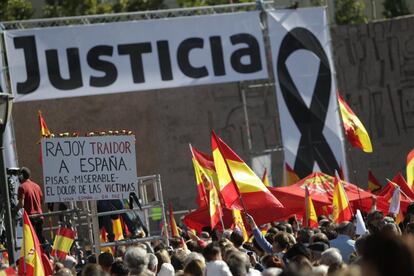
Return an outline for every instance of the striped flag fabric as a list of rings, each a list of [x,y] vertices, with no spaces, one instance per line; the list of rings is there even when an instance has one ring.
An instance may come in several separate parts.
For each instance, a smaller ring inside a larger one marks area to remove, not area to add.
[[[218,179],[218,191],[221,195],[223,202],[225,208],[231,209],[235,208],[239,209],[243,209],[243,208],[239,199],[240,197],[238,189],[230,174],[228,170],[228,166],[224,157],[219,147],[222,143],[221,142],[214,132],[212,132],[211,142],[212,146],[213,157]]]
[[[341,96],[338,91],[337,95],[343,123],[346,135],[350,144],[354,147],[360,148],[365,152],[369,153],[373,151],[371,141],[367,131],[364,126],[360,120]]]
[[[233,220],[233,224],[234,228],[236,228],[240,230],[243,236],[243,238],[245,242],[248,241],[249,237],[245,227],[243,219],[241,215],[241,211],[239,210],[233,209],[232,212]]]
[[[263,173],[262,180],[263,184],[267,187],[271,187],[272,186],[269,181],[269,178],[267,173],[267,169],[266,167]]]
[[[286,182],[286,186],[290,186],[298,182],[300,179],[299,177],[291,167],[286,163],[285,164],[285,172]]]
[[[222,213],[220,204],[217,191],[216,190],[213,186],[209,193],[209,207],[210,219],[211,229],[214,229],[220,221],[220,218]]]
[[[406,168],[407,184],[412,191],[414,191],[413,187],[414,177],[414,149],[412,150],[411,150],[407,156]]]
[[[46,275],[43,265],[42,258],[42,253],[40,243],[32,225],[26,212],[24,210],[23,215],[23,242],[22,246],[20,250],[20,254],[18,270],[18,275],[35,276],[42,276]]]
[[[38,116],[40,131],[41,138],[48,137],[52,136],[51,135],[51,133],[44,119],[41,111],[39,109],[38,114]]]
[[[340,223],[346,221],[348,221],[352,219],[352,213],[350,205],[346,194],[342,185],[341,181],[339,181],[337,177],[335,177],[334,184],[334,188],[332,201],[333,215],[334,222],[339,224]]]
[[[180,237],[180,236],[176,222],[174,216],[171,201],[169,204],[169,218],[171,234],[172,237]]]
[[[216,169],[218,176],[220,191],[223,197],[228,197],[232,200],[228,200],[230,209],[245,209],[245,211],[263,209],[269,210],[269,214],[265,212],[249,212],[259,224],[264,222],[272,216],[271,212],[276,212],[277,208],[280,210],[283,206],[262,182],[262,181],[244,161],[222,140],[212,131],[212,139],[213,155]]]
[[[57,232],[54,240],[52,252],[51,250],[51,256],[57,257],[60,260],[65,260],[66,256],[68,255],[75,238],[75,233],[72,229],[64,227],[60,227]]]
[[[368,190],[373,193],[380,191],[382,187],[378,180],[377,179],[374,175],[371,170],[369,170],[368,175]]]
[[[317,215],[315,210],[313,202],[309,194],[309,190],[307,184],[305,187],[305,227],[316,228],[319,226],[318,221]]]
[[[204,207],[208,205],[209,196],[209,192],[213,185],[217,177],[215,172],[214,161],[212,157],[200,151],[196,148],[190,145],[190,150],[192,154],[192,159],[196,178],[198,195],[197,202],[200,208]]]

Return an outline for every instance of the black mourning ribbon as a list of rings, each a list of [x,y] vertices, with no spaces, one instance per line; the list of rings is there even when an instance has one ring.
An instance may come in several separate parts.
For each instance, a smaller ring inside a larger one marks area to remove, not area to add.
[[[298,27],[291,30],[284,38],[281,44],[277,62],[277,74],[279,79],[281,91],[287,107],[293,119],[301,134],[301,138],[295,160],[294,169],[300,178],[308,176],[312,171],[316,161],[321,171],[330,175],[334,175],[335,170],[339,171],[339,166],[332,150],[323,135],[323,131],[331,94],[331,72],[328,58],[319,41],[314,34],[304,28]],[[296,51],[301,49],[310,51],[316,55],[320,60],[319,69],[310,108],[308,108],[293,81],[286,66],[286,62],[289,56]]]

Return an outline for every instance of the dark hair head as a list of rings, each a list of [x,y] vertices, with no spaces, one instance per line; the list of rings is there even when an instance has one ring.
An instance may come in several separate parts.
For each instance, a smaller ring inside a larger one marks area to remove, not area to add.
[[[234,246],[238,248],[243,245],[244,240],[243,235],[240,230],[236,229],[235,229],[230,236],[230,240],[234,245]]]
[[[290,244],[289,241],[289,237],[288,233],[284,232],[278,232],[274,237],[273,243],[277,243],[278,247],[282,249],[288,249]]]
[[[307,228],[303,228],[299,230],[297,234],[297,242],[300,243],[309,243],[311,236],[312,238],[313,232],[311,229]]]
[[[178,250],[176,250],[171,257],[171,263],[176,271],[183,270],[184,268],[184,264],[187,257],[187,253],[184,250],[180,249]]]
[[[98,261],[99,265],[100,265],[105,268],[110,268],[112,265],[114,261],[114,258],[112,254],[108,252],[102,252],[98,257]]]
[[[184,271],[186,275],[201,276],[202,276],[204,271],[205,265],[203,261],[197,259],[193,259],[185,266]]]
[[[101,266],[97,264],[90,263],[90,264],[85,265],[82,270],[81,275],[84,276],[98,276],[105,275],[105,273]]]
[[[208,262],[214,260],[217,256],[218,255],[221,253],[220,248],[217,244],[213,242],[213,243],[208,244],[203,250],[203,255],[205,258],[207,263]]]
[[[30,178],[31,174],[31,173],[30,169],[26,167],[22,167],[20,170],[20,174],[21,174],[23,179],[26,180]]]
[[[364,262],[369,267],[376,268],[375,274],[380,276],[393,275],[414,275],[414,261],[413,238],[404,238],[387,234],[382,233],[370,235],[366,238],[364,246],[361,248]]]
[[[124,265],[123,261],[118,260],[113,263],[111,267],[111,275],[115,275],[114,274],[118,276],[125,276],[129,275],[129,271],[125,264]]]
[[[294,245],[285,253],[284,257],[290,260],[291,259],[296,256],[301,255],[309,259],[310,261],[311,257],[311,253],[310,250],[304,245],[299,243]]]

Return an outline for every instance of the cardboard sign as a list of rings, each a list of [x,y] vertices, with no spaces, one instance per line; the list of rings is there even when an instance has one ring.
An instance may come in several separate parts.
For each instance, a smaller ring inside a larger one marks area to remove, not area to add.
[[[121,199],[128,198],[131,192],[137,193],[137,180],[135,146],[135,136],[128,135],[126,136],[71,137],[63,138],[45,138],[41,140],[44,189],[44,194],[45,202],[58,202],[115,199]]]

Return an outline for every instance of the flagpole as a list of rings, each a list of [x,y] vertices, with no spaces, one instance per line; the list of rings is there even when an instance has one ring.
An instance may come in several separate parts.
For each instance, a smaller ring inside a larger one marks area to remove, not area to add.
[[[309,212],[310,214],[309,209],[309,192],[307,184],[305,187],[305,227],[309,227]]]
[[[221,204],[218,209],[219,209],[220,221],[222,226],[223,232],[224,233],[225,229],[226,231],[223,219],[223,216]]]
[[[402,191],[401,187],[396,183],[392,181],[387,178],[386,179],[387,181],[391,183],[395,186],[396,186],[400,187],[400,192],[405,196],[412,202],[414,200],[410,198],[407,194]]]

